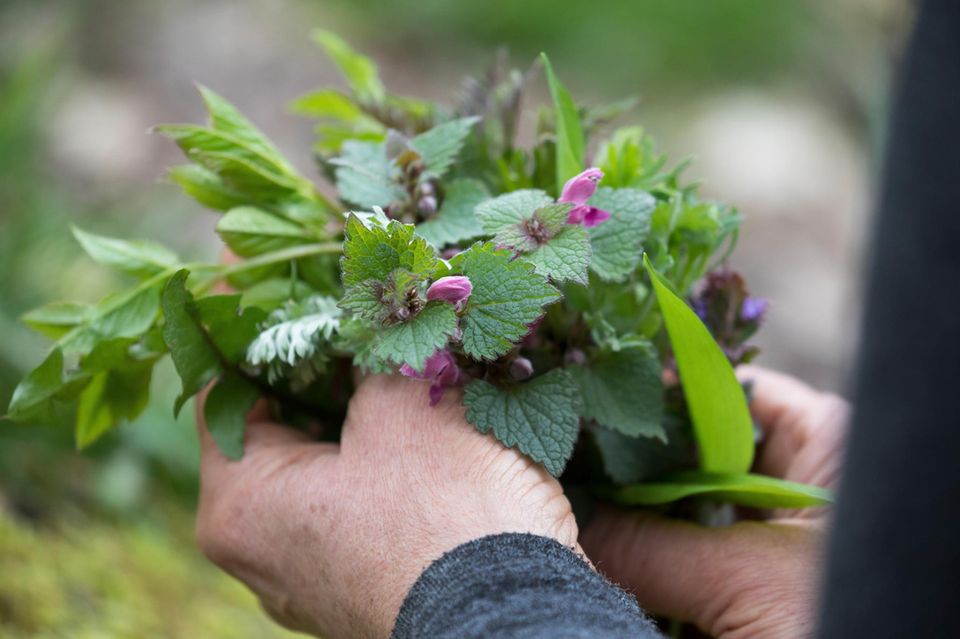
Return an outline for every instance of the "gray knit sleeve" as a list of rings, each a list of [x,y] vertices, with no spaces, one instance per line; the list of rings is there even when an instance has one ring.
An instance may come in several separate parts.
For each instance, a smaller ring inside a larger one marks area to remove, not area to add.
[[[571,550],[548,538],[527,534],[508,533],[481,538],[455,548],[427,567],[404,599],[391,639],[428,638],[432,639],[511,638],[537,639],[576,638],[616,638],[651,639],[661,637],[631,596],[599,575]]]

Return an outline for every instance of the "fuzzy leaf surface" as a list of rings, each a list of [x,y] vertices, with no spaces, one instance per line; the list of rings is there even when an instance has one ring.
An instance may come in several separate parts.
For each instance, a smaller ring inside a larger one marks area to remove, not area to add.
[[[404,191],[393,179],[394,168],[387,156],[382,143],[355,141],[350,140],[343,143],[340,156],[330,161],[336,166],[335,175],[337,190],[341,198],[362,208],[387,207],[391,202],[404,198]]]
[[[398,365],[407,364],[417,370],[423,370],[426,360],[437,350],[445,346],[457,327],[457,318],[452,304],[440,300],[428,302],[419,313],[405,322],[389,327],[382,332],[374,351],[378,357],[389,360]]]
[[[489,198],[489,193],[484,183],[474,179],[458,179],[450,182],[446,187],[446,196],[435,218],[416,225],[416,232],[438,248],[441,248],[479,237],[484,234],[484,230],[474,211],[477,206]]]
[[[589,233],[593,251],[591,269],[602,279],[608,281],[624,281],[642,262],[643,244],[649,234],[651,217],[657,201],[646,192],[635,189],[616,189],[600,187],[590,201],[591,205],[609,212],[612,216],[608,220],[590,229]]]
[[[410,142],[410,147],[417,151],[426,167],[424,178],[438,178],[443,176],[454,161],[475,124],[479,121],[479,117],[465,117],[441,124],[413,138]]]
[[[422,238],[416,235],[413,226],[393,221],[385,228],[375,225],[367,228],[355,214],[347,219],[341,266],[343,283],[348,287],[370,280],[386,282],[395,269],[404,269],[416,277],[426,277],[433,273],[438,261],[435,249]]]
[[[586,229],[579,225],[567,225],[545,243],[526,253],[525,257],[533,264],[538,272],[556,282],[573,281],[582,284],[587,284],[592,252],[590,240]]]

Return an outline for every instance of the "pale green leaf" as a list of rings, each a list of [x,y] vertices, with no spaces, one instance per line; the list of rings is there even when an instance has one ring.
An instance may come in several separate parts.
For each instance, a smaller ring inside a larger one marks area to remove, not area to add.
[[[590,201],[590,205],[607,211],[611,214],[611,218],[589,230],[593,253],[591,268],[601,279],[608,281],[624,281],[641,263],[643,251],[643,244],[649,233],[651,216],[656,205],[656,200],[647,193],[634,189],[613,189],[601,186]]]
[[[77,410],[75,430],[75,441],[78,449],[84,449],[122,421],[135,419],[145,408],[148,402],[153,362],[140,362],[113,370],[105,370],[94,374],[90,382],[80,395]]]
[[[426,167],[422,179],[442,177],[453,163],[475,124],[479,121],[479,117],[466,117],[444,123],[414,137],[410,142],[410,147],[419,154]]]
[[[160,244],[142,240],[124,240],[88,233],[76,227],[72,227],[73,234],[89,256],[98,263],[139,278],[147,278],[175,267],[179,261],[178,256]]]
[[[356,96],[362,102],[376,105],[384,102],[386,93],[378,75],[376,65],[368,58],[356,52],[343,40],[332,32],[318,29],[312,32],[312,39],[322,46],[328,55],[339,68]]]
[[[567,89],[558,80],[546,55],[542,53],[541,57],[544,63],[550,91],[553,100],[556,125],[556,186],[558,194],[567,180],[581,172],[583,168],[585,141],[577,108]]]
[[[588,269],[591,263],[591,245],[586,229],[579,225],[567,225],[546,242],[523,254],[535,267],[537,272],[559,283],[572,281],[586,285],[588,280]]]
[[[230,209],[245,203],[245,198],[239,193],[229,188],[217,174],[198,164],[185,164],[170,168],[168,176],[181,187],[185,193],[209,208],[222,211]]]
[[[350,140],[343,143],[340,156],[330,161],[335,167],[335,176],[338,193],[342,199],[364,208],[384,207],[395,201],[402,199],[406,194],[393,178],[395,169],[386,155],[383,143],[375,143]]]
[[[70,330],[90,319],[94,309],[89,305],[67,302],[54,302],[25,313],[21,318],[22,322],[43,335],[53,339],[59,339]]]
[[[311,241],[303,227],[258,208],[247,206],[230,209],[218,222],[216,228],[217,232],[230,249],[239,256],[250,257],[300,244],[307,243]]]
[[[445,346],[457,328],[457,318],[452,304],[444,301],[433,301],[427,303],[419,313],[402,323],[391,326],[383,331],[374,351],[377,356],[391,361],[398,365],[407,364],[416,370],[423,370],[426,360],[439,349]]]
[[[292,112],[302,115],[315,118],[329,118],[349,123],[363,120],[368,118],[360,107],[354,103],[352,99],[335,89],[324,89],[311,92],[298,98],[291,103],[289,107]]]
[[[294,169],[288,164],[274,144],[260,131],[232,104],[208,88],[201,85],[198,88],[209,114],[211,127],[216,130],[226,133],[241,141],[247,146],[268,159],[285,173],[294,173]]]
[[[7,410],[7,416],[12,419],[17,420],[27,419],[33,415],[60,392],[64,384],[63,369],[63,352],[58,348],[54,348],[42,363],[36,368],[28,373],[15,389]]]
[[[435,218],[416,225],[416,232],[439,249],[481,236],[484,231],[474,211],[475,207],[489,198],[489,192],[481,181],[473,179],[457,179],[446,185],[444,200]]]
[[[515,234],[518,246],[526,242],[526,237],[519,234],[519,226],[532,217],[535,211],[553,203],[553,199],[543,191],[534,189],[524,189],[511,192],[485,201],[476,206],[475,215],[480,221],[485,232],[489,234],[503,234],[508,230]]]

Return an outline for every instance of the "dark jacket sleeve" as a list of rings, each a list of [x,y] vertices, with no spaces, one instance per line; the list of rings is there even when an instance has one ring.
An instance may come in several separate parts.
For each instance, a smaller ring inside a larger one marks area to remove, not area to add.
[[[589,638],[612,639],[629,638],[652,639],[660,636],[638,606],[634,598],[601,577],[571,550],[550,539],[533,535],[509,533],[481,538],[459,546],[430,565],[420,576],[403,603],[392,634],[392,639],[468,639],[472,638],[525,639]]]
[[[859,637],[960,637],[960,310],[960,16],[959,0],[928,0],[923,6],[905,65],[894,111],[874,246],[855,396],[855,411],[829,555],[820,637],[824,639]]]

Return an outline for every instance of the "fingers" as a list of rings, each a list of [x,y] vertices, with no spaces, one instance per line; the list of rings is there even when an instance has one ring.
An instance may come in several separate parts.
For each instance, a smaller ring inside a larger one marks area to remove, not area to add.
[[[599,511],[580,537],[581,544],[600,572],[634,593],[642,607],[656,614],[695,624],[712,636],[721,636],[729,627],[724,627],[741,613],[744,605],[760,606],[764,596],[773,595],[772,605],[783,607],[801,606],[812,598],[817,560],[816,531],[805,524],[783,525],[744,523],[724,528],[709,528],[686,522],[663,518],[652,514],[604,509]],[[787,589],[791,597],[781,597]]]

